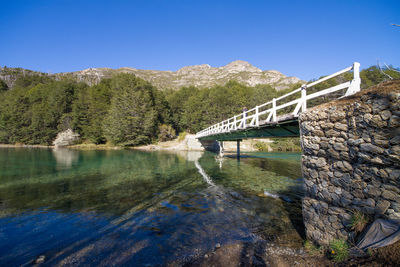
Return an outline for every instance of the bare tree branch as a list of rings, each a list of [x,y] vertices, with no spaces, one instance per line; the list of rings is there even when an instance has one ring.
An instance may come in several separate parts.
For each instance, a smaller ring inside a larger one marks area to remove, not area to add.
[[[385,65],[387,69],[398,72],[400,73],[400,71],[392,68],[390,67],[385,63],[383,64]]]
[[[377,65],[381,73],[388,77],[391,81],[392,80],[394,79],[389,75],[384,72],[381,68],[379,62],[379,60],[377,60]]]

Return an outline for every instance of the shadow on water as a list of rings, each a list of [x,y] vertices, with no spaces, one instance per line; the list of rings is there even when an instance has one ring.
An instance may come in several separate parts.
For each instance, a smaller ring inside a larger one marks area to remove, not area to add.
[[[291,201],[283,201],[283,205],[288,215],[292,225],[302,239],[305,240],[306,238],[305,231],[305,227],[303,219],[302,210],[302,196],[300,196],[296,194],[294,196],[293,192],[299,192],[299,188],[297,187],[289,187],[288,190],[280,191],[279,194],[284,196],[288,196]]]

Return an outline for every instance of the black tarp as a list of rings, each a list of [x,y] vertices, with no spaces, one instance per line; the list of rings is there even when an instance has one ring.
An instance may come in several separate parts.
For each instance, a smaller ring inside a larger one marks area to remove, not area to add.
[[[377,219],[371,224],[363,235],[359,242],[357,243],[357,247],[365,251],[369,248],[377,248],[387,246],[392,244],[400,240],[400,220],[391,220]]]

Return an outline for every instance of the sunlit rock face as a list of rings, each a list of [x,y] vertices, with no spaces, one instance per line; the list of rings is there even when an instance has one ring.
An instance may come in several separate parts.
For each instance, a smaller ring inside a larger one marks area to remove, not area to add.
[[[79,134],[75,133],[70,129],[66,129],[68,130],[59,133],[56,138],[53,142],[53,145],[57,147],[62,147],[71,145],[75,143],[79,138]]]
[[[80,71],[56,74],[57,77],[67,76],[71,76],[80,81],[86,82],[90,85],[99,83],[104,78],[108,78],[117,73],[131,73],[151,83],[159,89],[177,89],[186,86],[194,86],[202,88],[225,84],[229,81],[233,80],[249,86],[253,86],[261,84],[266,84],[270,85],[278,90],[287,88],[293,84],[304,82],[296,77],[288,77],[276,70],[270,70],[264,71],[256,67],[245,61],[238,60],[221,67],[213,67],[207,64],[196,65],[192,66],[186,66],[176,71],[143,70],[139,69],[126,67],[117,69],[103,68],[92,68]]]
[[[182,87],[195,86],[201,88],[211,87],[217,85],[223,85],[232,80],[236,81],[248,86],[255,86],[261,84],[267,84],[279,90],[287,88],[296,83],[305,83],[297,77],[288,77],[276,70],[262,70],[245,61],[237,60],[221,67],[213,67],[207,64],[188,66],[183,67],[176,71],[145,70],[128,67],[123,67],[118,69],[104,68],[90,68],[83,70],[74,72],[56,73],[57,74],[44,73],[18,68],[4,68],[0,67],[0,79],[6,82],[9,88],[13,87],[18,75],[40,75],[52,77],[58,80],[64,77],[72,78],[80,82],[84,82],[90,85],[98,84],[103,78],[110,78],[113,74],[120,73],[131,73],[151,83],[158,88],[162,90],[167,89],[178,89]]]

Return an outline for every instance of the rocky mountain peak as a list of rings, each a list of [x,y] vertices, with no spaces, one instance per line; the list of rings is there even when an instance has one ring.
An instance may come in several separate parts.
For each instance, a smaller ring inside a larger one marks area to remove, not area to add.
[[[221,69],[223,69],[231,73],[248,72],[262,72],[262,70],[256,67],[245,61],[241,60],[237,60],[230,63],[225,66],[221,67]]]

